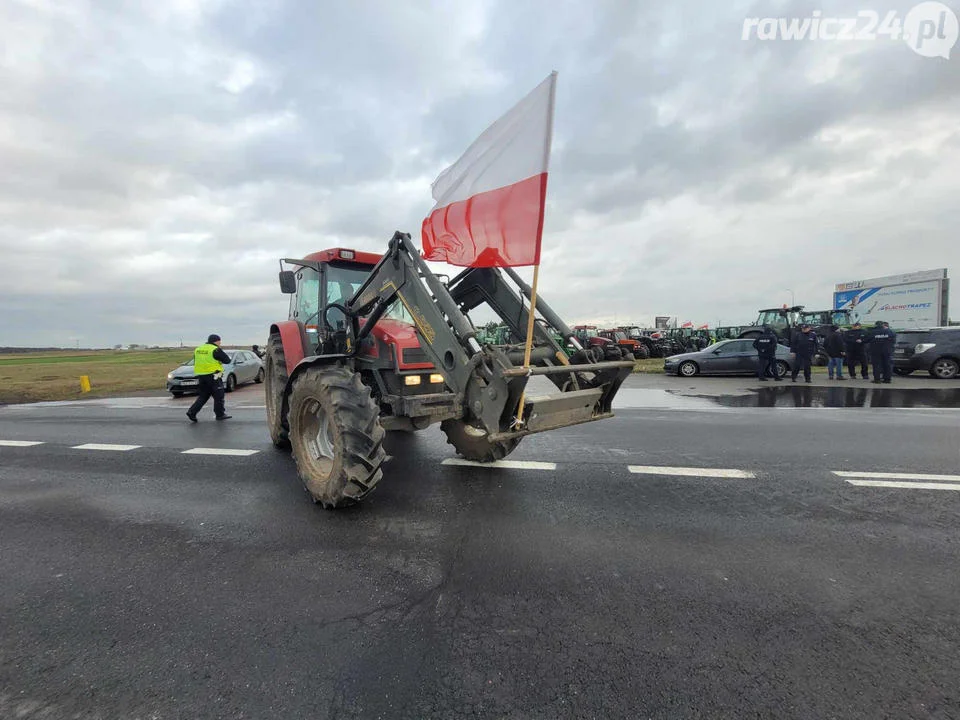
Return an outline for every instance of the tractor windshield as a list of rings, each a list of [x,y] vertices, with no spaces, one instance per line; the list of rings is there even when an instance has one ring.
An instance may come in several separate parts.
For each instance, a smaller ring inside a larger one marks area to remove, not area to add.
[[[343,305],[350,300],[370,275],[370,268],[336,265],[327,265],[327,304],[336,303]],[[383,316],[414,325],[413,319],[402,304],[398,301],[394,301]],[[327,314],[328,320],[334,325],[345,318],[339,309],[333,308]]]
[[[788,327],[788,320],[785,312],[777,310],[767,310],[760,313],[758,320],[756,325],[769,325],[775,329],[784,329]]]
[[[850,325],[850,320],[848,310],[838,310],[832,312],[832,324],[840,326],[846,326]]]

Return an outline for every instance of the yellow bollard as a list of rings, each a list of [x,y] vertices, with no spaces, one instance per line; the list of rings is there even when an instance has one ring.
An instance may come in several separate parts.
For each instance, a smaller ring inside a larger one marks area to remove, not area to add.
[[[80,382],[81,392],[90,392],[91,388],[90,379],[89,381],[89,376],[83,375],[85,376],[80,376]]]

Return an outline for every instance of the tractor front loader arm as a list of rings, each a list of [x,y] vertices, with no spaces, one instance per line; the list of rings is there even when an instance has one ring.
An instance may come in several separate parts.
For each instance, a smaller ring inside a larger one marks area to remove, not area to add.
[[[413,245],[409,234],[397,232],[390,241],[387,251],[345,308],[352,322],[348,350],[352,354],[392,304],[399,300],[413,319],[422,347],[450,390],[460,397],[467,423],[484,430],[492,441],[502,442],[529,434],[612,416],[611,407],[614,395],[634,367],[631,361],[595,362],[582,350],[569,359],[544,326],[536,323],[534,367],[525,368],[512,361],[506,348],[478,343],[474,328],[466,313],[484,301],[520,338],[525,334],[528,312],[519,293],[505,284],[503,275],[496,268],[467,270],[447,286],[430,270]],[[562,392],[526,398],[524,418],[516,418],[520,400],[532,375],[546,375]],[[572,332],[545,303],[538,307],[547,324],[563,336],[572,338]],[[530,290],[519,280],[520,291],[528,295]]]
[[[352,321],[353,348],[358,347],[377,322],[395,301],[399,301],[413,319],[421,345],[437,371],[443,375],[447,387],[458,396],[468,418],[480,422],[489,433],[499,432],[510,409],[509,404],[514,397],[517,403],[526,383],[525,377],[519,382],[504,375],[504,371],[512,366],[504,352],[484,350],[477,341],[475,331],[470,321],[459,308],[446,287],[424,262],[413,245],[409,234],[397,232],[389,242],[388,250],[347,305],[346,310]]]

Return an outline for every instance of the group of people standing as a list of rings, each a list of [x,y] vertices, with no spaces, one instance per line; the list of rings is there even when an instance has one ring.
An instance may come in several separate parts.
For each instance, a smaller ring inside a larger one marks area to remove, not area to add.
[[[802,325],[799,331],[792,333],[790,345],[792,356],[792,379],[795,383],[801,371],[807,384],[812,382],[811,371],[814,358],[821,349],[828,357],[828,375],[830,379],[845,380],[843,372],[845,364],[850,377],[856,379],[858,366],[863,379],[869,379],[867,356],[873,366],[873,383],[891,383],[893,371],[893,353],[896,335],[887,322],[877,321],[872,328],[866,331],[858,321],[850,329],[843,332],[837,325],[832,326],[822,340],[809,324]],[[777,381],[781,381],[776,369],[776,354],[779,338],[770,326],[764,326],[764,331],[753,343],[758,352],[758,380],[765,381],[770,377]]]

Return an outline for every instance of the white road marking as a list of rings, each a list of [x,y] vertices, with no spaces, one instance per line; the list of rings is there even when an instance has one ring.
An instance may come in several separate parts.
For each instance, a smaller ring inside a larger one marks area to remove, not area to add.
[[[204,448],[194,448],[184,451],[180,454],[203,455],[232,456],[250,456],[259,452],[258,450],[240,449],[210,448]]]
[[[9,447],[29,447],[44,444],[43,442],[37,441],[8,440],[0,440],[0,446]]]
[[[896,480],[903,481],[907,480],[960,483],[960,475],[934,474],[902,473],[868,472],[831,471],[836,475],[843,478],[871,479],[874,480]]]
[[[136,445],[106,444],[89,443],[84,445],[73,446],[72,449],[91,450],[118,451],[128,451],[140,448],[142,446]]]
[[[493,462],[487,463],[473,461],[460,458],[447,458],[442,461],[443,465],[463,466],[489,468],[514,469],[556,470],[556,463],[550,462],[522,461],[501,460]]]
[[[857,486],[880,487],[908,489],[945,490],[960,491],[960,483],[913,482],[884,481],[878,480],[865,480],[847,479],[846,483]]]
[[[657,475],[700,477],[727,478],[741,478],[750,479],[756,477],[752,472],[735,469],[682,467],[656,466],[645,466],[631,465],[627,467],[631,473]]]

